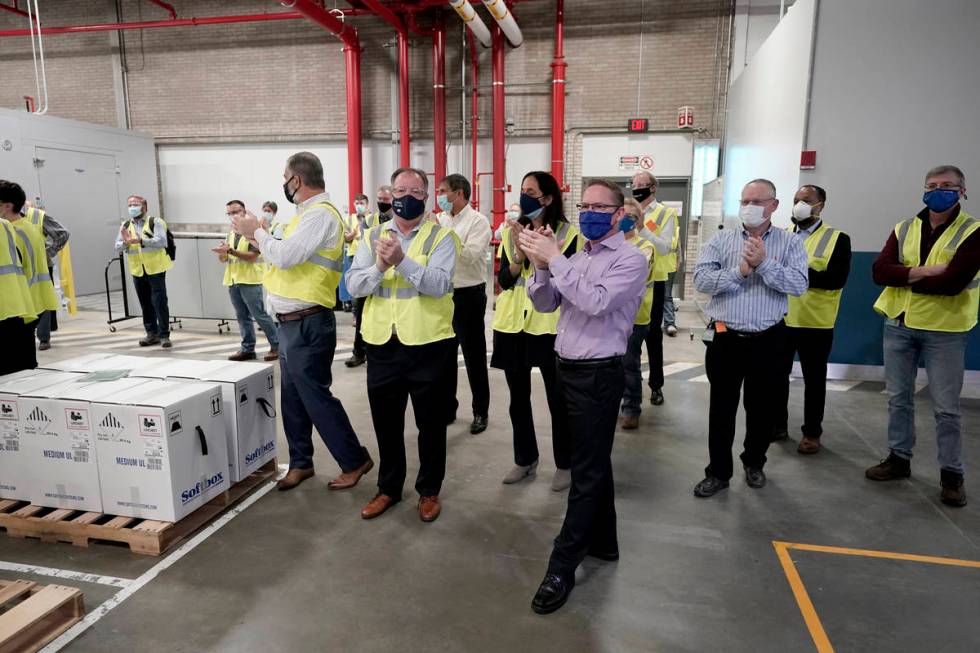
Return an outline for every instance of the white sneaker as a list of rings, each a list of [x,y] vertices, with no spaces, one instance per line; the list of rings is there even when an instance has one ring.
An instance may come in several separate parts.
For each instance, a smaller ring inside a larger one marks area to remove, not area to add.
[[[557,469],[553,478],[551,489],[556,492],[560,492],[569,488],[571,484],[571,479],[570,470]]]
[[[670,337],[674,337],[676,336],[678,331],[675,325],[668,325],[666,329],[666,334]]]
[[[517,483],[527,478],[530,478],[536,475],[536,470],[538,463],[536,461],[530,465],[524,466],[515,465],[513,469],[504,476],[503,484],[512,484]]]

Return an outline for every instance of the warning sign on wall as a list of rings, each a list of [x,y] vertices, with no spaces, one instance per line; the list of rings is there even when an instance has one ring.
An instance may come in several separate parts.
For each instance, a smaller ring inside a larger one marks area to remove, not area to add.
[[[652,156],[646,155],[625,155],[619,157],[619,168],[622,170],[651,170],[654,166],[654,162]]]

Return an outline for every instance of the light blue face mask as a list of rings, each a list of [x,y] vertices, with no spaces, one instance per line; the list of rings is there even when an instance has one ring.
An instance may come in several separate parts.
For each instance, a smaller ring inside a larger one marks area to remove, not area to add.
[[[139,206],[128,206],[128,213],[131,218],[136,218],[140,216],[142,212],[142,208]]]
[[[439,194],[441,195],[437,195],[437,202],[439,206],[442,210],[446,212],[451,211],[453,205],[446,195]]]

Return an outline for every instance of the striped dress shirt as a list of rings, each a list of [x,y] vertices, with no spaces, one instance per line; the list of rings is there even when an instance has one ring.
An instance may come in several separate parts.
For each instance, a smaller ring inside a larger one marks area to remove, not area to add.
[[[783,319],[788,310],[788,295],[800,296],[808,289],[808,259],[800,237],[778,228],[771,226],[762,238],[766,249],[764,261],[745,278],[739,271],[744,244],[749,237],[745,229],[725,230],[710,240],[701,253],[694,274],[696,290],[711,295],[706,312],[711,319],[724,322],[731,329],[747,332],[761,332],[773,326]]]

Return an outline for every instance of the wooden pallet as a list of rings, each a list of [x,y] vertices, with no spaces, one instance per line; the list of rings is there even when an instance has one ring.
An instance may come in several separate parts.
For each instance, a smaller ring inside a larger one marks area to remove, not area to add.
[[[59,585],[40,586],[34,582],[20,579],[15,581],[0,580],[0,653],[32,653],[39,650],[81,619],[84,613],[83,593],[75,588]]]
[[[69,542],[77,546],[87,547],[92,540],[127,544],[133,552],[148,555],[160,555],[238,503],[267,481],[275,477],[277,470],[276,460],[267,463],[220,495],[177,522],[168,522],[67,509],[55,509],[38,506],[22,501],[0,500],[0,528],[5,528],[9,536],[19,538],[37,538],[45,542]]]

